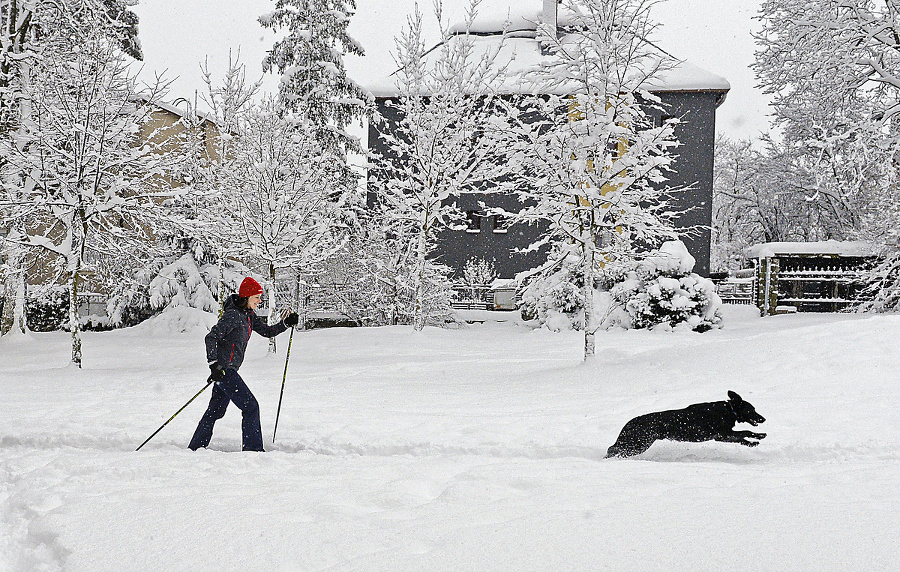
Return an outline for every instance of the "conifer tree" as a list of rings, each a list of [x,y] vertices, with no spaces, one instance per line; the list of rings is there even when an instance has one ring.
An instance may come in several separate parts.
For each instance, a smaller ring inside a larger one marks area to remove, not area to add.
[[[260,25],[287,34],[275,43],[263,62],[264,72],[276,71],[282,76],[279,86],[279,97],[283,109],[309,121],[315,138],[327,151],[341,155],[346,151],[360,152],[361,148],[357,138],[347,133],[345,127],[367,114],[371,103],[367,92],[348,77],[344,63],[345,55],[364,56],[363,47],[347,33],[347,29],[356,7],[356,0],[277,0],[274,11],[260,17]]]

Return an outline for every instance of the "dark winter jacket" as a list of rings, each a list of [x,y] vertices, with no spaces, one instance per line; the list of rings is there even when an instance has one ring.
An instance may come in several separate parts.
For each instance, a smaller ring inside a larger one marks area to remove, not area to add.
[[[238,370],[243,361],[245,352],[250,335],[254,331],[266,337],[273,337],[285,331],[288,327],[282,322],[270,326],[250,309],[241,309],[236,305],[237,295],[232,295],[225,303],[223,315],[210,331],[205,338],[208,363],[218,362],[225,369]]]

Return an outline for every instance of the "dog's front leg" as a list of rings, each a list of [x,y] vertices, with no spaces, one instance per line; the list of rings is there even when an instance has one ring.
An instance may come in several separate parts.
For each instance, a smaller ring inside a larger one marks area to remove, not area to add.
[[[754,447],[760,444],[758,440],[766,437],[766,434],[762,433],[756,433],[749,431],[730,431],[722,435],[717,436],[715,440],[725,442],[738,443],[750,447]],[[754,440],[749,440],[747,439],[756,439]]]

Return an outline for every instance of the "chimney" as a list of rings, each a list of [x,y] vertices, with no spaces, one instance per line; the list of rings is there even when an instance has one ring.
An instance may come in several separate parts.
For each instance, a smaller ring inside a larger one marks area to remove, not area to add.
[[[558,6],[560,0],[543,0],[542,22],[547,25],[553,30],[557,30]]]

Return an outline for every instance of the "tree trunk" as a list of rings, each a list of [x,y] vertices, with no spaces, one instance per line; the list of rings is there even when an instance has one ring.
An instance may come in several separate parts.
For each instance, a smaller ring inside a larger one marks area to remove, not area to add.
[[[7,283],[6,300],[3,306],[3,314],[0,318],[0,335],[12,332],[27,334],[27,328],[25,312],[26,280],[24,246],[11,246],[9,265],[11,269],[10,278]],[[23,16],[17,13],[23,8],[13,1],[7,8],[7,29],[3,30],[6,39],[15,38],[14,44],[9,52],[18,54],[22,52],[22,43],[27,36],[31,23],[31,15],[30,10]],[[32,105],[29,97],[20,97],[18,115],[14,119],[15,126],[21,136],[16,144],[20,152],[25,149],[24,122],[32,115]],[[31,67],[28,58],[21,58],[13,64],[19,68],[18,73],[24,92],[28,93],[28,79]],[[14,224],[24,236],[24,226],[20,221]],[[9,80],[5,79],[1,82],[4,87],[9,86]],[[1,127],[4,131],[14,125],[6,124]],[[22,190],[16,190],[14,194],[19,195]],[[3,73],[8,74],[11,70],[5,69]],[[22,26],[14,31],[13,26]]]
[[[20,246],[14,246],[9,249],[9,266],[11,270],[7,277],[5,296],[0,324],[0,334],[5,335],[10,333],[27,334],[27,327],[25,313],[26,286],[24,264],[24,255]]]
[[[425,289],[426,247],[426,232],[424,228],[420,232],[418,239],[417,250],[417,257],[415,277],[415,297],[414,320],[414,329],[421,332],[424,328],[426,320],[424,303]]]
[[[275,275],[275,265],[271,261],[269,265],[268,282],[268,290],[269,294],[268,299],[268,310],[267,325],[274,325],[278,320],[278,314],[276,290]],[[269,343],[269,353],[276,354],[276,337],[271,337]]]
[[[78,290],[78,281],[79,275],[77,267],[70,271],[68,288],[69,292],[69,322],[72,339],[72,361],[78,368],[82,368],[82,342],[80,328],[77,298]]]
[[[81,266],[84,258],[89,226],[82,210],[78,212],[81,226],[81,242],[75,249],[74,229],[70,230],[72,237],[70,241],[72,248],[68,254],[67,266],[69,273],[69,320],[72,339],[72,361],[78,368],[82,368],[82,341],[77,299]]]
[[[218,317],[221,318],[224,312],[224,307],[226,295],[225,282],[225,272],[226,258],[224,254],[220,253],[218,257],[218,263],[219,281],[218,294],[219,308]]]
[[[583,265],[584,283],[583,287],[584,307],[584,360],[586,361],[594,357],[595,353],[594,295],[594,256],[595,252],[593,248],[586,248]]]
[[[299,330],[305,330],[308,319],[308,306],[306,302],[306,295],[307,289],[304,281],[303,281],[301,272],[298,267],[296,274],[296,294],[294,304],[294,311],[298,312],[300,318],[299,325]]]

